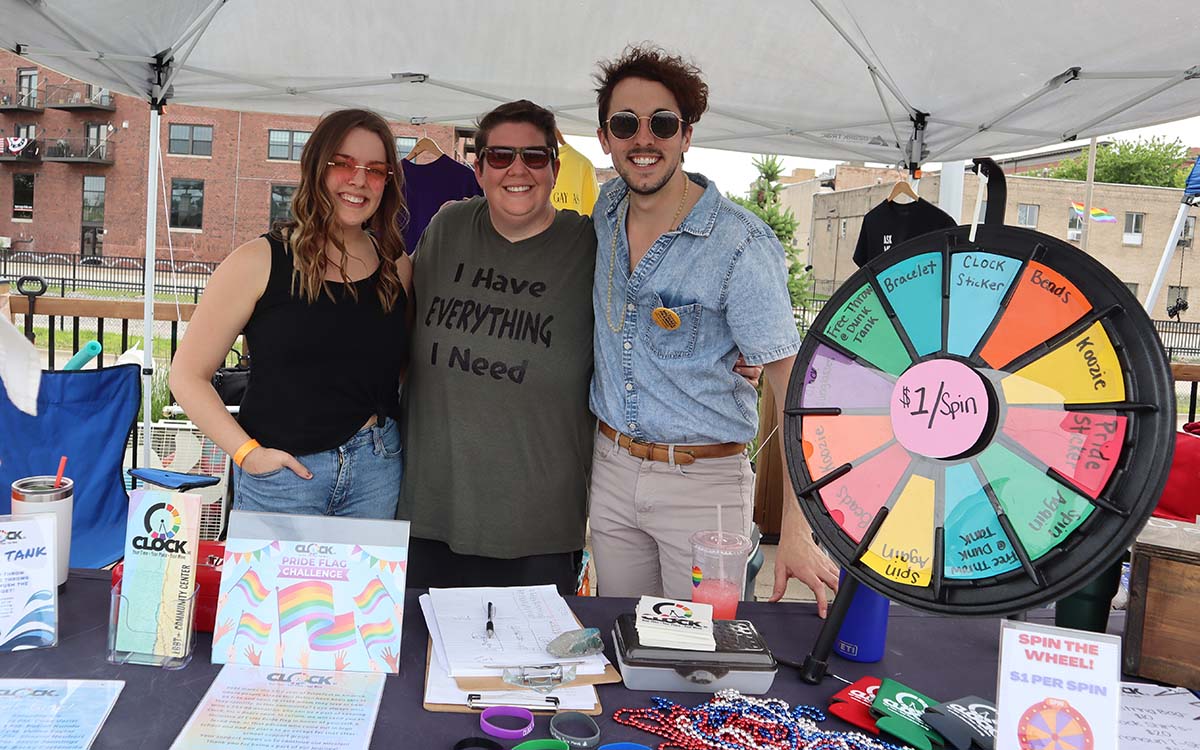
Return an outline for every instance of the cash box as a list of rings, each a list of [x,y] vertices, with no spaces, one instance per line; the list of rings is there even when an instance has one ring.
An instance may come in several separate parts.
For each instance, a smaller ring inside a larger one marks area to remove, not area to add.
[[[725,689],[735,689],[744,694],[761,694],[770,690],[777,671],[775,659],[751,622],[743,620],[714,620],[714,633],[717,649],[713,652],[648,647],[640,645],[634,613],[623,613],[614,623],[613,636],[618,662],[625,687],[634,690],[713,693]]]

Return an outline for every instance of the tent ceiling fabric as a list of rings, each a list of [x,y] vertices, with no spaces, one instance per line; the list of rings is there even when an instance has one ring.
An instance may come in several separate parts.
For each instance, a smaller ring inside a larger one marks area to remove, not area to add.
[[[498,102],[526,97],[557,110],[564,133],[594,134],[596,125],[592,76],[596,60],[616,56],[626,44],[649,40],[696,60],[710,85],[710,109],[696,129],[694,144],[734,150],[894,163],[904,159],[902,147],[913,134],[908,107],[928,114],[925,160],[944,160],[1015,151],[1199,115],[1200,14],[1193,1],[1025,0],[991,3],[936,0],[912,4],[887,0],[768,0],[752,3],[610,0],[600,3],[524,0],[413,2],[363,0],[335,5],[324,0],[0,0],[0,44],[27,45],[30,59],[72,76],[149,99],[154,76],[145,58],[173,49],[175,65],[169,102],[252,111],[317,114],[342,106],[365,105],[401,121],[468,123]],[[1056,86],[1046,85],[1074,67],[1081,75]],[[413,80],[392,77],[402,73],[421,74]]]

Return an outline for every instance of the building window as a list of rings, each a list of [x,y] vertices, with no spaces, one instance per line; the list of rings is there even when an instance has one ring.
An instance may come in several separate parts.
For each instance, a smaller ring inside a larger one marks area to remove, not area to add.
[[[14,126],[14,135],[18,138],[25,138],[31,141],[36,139],[36,125],[32,124],[22,124]]]
[[[268,159],[299,161],[302,153],[303,148],[311,133],[304,131],[276,130],[269,130]]]
[[[1139,285],[1138,283],[1130,282],[1122,282],[1134,297],[1136,298],[1138,297]]]
[[[172,179],[171,187],[170,227],[174,229],[201,229],[204,197],[204,184],[203,180],[178,179]]]
[[[1143,239],[1144,217],[1145,213],[1135,212],[1126,212],[1123,239],[1124,245],[1130,245],[1141,246]]]
[[[1024,204],[1018,204],[1018,218],[1017,222],[1018,226],[1030,228],[1036,228],[1038,223],[1039,207],[1037,204]]]
[[[840,228],[839,230],[840,238],[845,238],[847,234],[847,219],[840,219]]]
[[[395,141],[398,158],[403,158],[408,155],[416,144],[418,139],[416,137],[400,136],[396,136]]]
[[[290,185],[271,185],[269,226],[274,226],[277,221],[288,221],[291,217],[291,201],[297,187]]]
[[[17,73],[18,85],[18,103],[23,106],[38,106],[38,70],[35,68],[19,69]]]
[[[88,224],[103,224],[105,211],[105,176],[83,176],[82,222]]]
[[[1187,216],[1180,237],[1177,243],[1181,249],[1188,249],[1192,247],[1194,238],[1195,231],[1196,217],[1192,216]]]
[[[1174,305],[1176,301],[1181,299],[1187,302],[1188,296],[1188,286],[1168,286],[1166,298],[1166,302],[1168,306]]]
[[[1071,241],[1080,241],[1082,236],[1083,226],[1083,221],[1082,216],[1073,209],[1069,210],[1069,218],[1067,234],[1067,239]]]
[[[171,124],[169,128],[169,153],[176,155],[212,156],[213,126],[206,125]]]
[[[33,219],[34,189],[35,174],[31,173],[15,173],[13,177],[13,206],[12,219],[29,220]]]

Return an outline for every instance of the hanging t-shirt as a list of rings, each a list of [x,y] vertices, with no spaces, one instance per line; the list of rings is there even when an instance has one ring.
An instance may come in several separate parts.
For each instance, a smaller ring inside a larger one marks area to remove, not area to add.
[[[505,559],[583,550],[595,421],[587,403],[593,359],[593,314],[591,300],[597,242],[591,219],[560,210],[549,229],[513,244],[493,229],[486,200],[476,199],[448,206],[431,222],[414,255],[414,322],[408,375],[403,389],[401,426],[405,436],[405,469],[397,518],[411,521],[412,536],[446,542],[456,553]]]
[[[591,215],[598,193],[598,185],[594,167],[588,159],[565,142],[559,149],[560,169],[551,196],[551,202],[557,209],[574,211],[582,215]]]
[[[443,154],[434,161],[424,164],[415,163],[407,159],[402,160],[405,198],[410,217],[404,232],[405,246],[410,255],[414,251],[422,234],[432,218],[445,202],[483,195],[472,169]]]
[[[923,198],[907,204],[886,200],[867,213],[864,218],[852,260],[860,267],[904,241],[937,230],[956,226],[956,222],[938,207]]]

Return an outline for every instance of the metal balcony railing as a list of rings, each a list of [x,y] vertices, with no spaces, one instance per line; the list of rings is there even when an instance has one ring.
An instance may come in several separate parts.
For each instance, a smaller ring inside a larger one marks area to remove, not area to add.
[[[83,137],[45,138],[41,143],[41,156],[44,161],[78,162],[100,164],[113,164],[116,144],[108,140]]]
[[[72,109],[97,109],[111,111],[115,110],[115,101],[113,96],[108,90],[83,83],[69,83],[51,87],[46,94],[44,105],[50,108],[67,110]]]
[[[31,139],[0,137],[0,162],[41,162],[40,150],[42,145],[38,139]]]
[[[0,110],[42,111],[44,107],[44,90],[40,87],[0,86]]]

